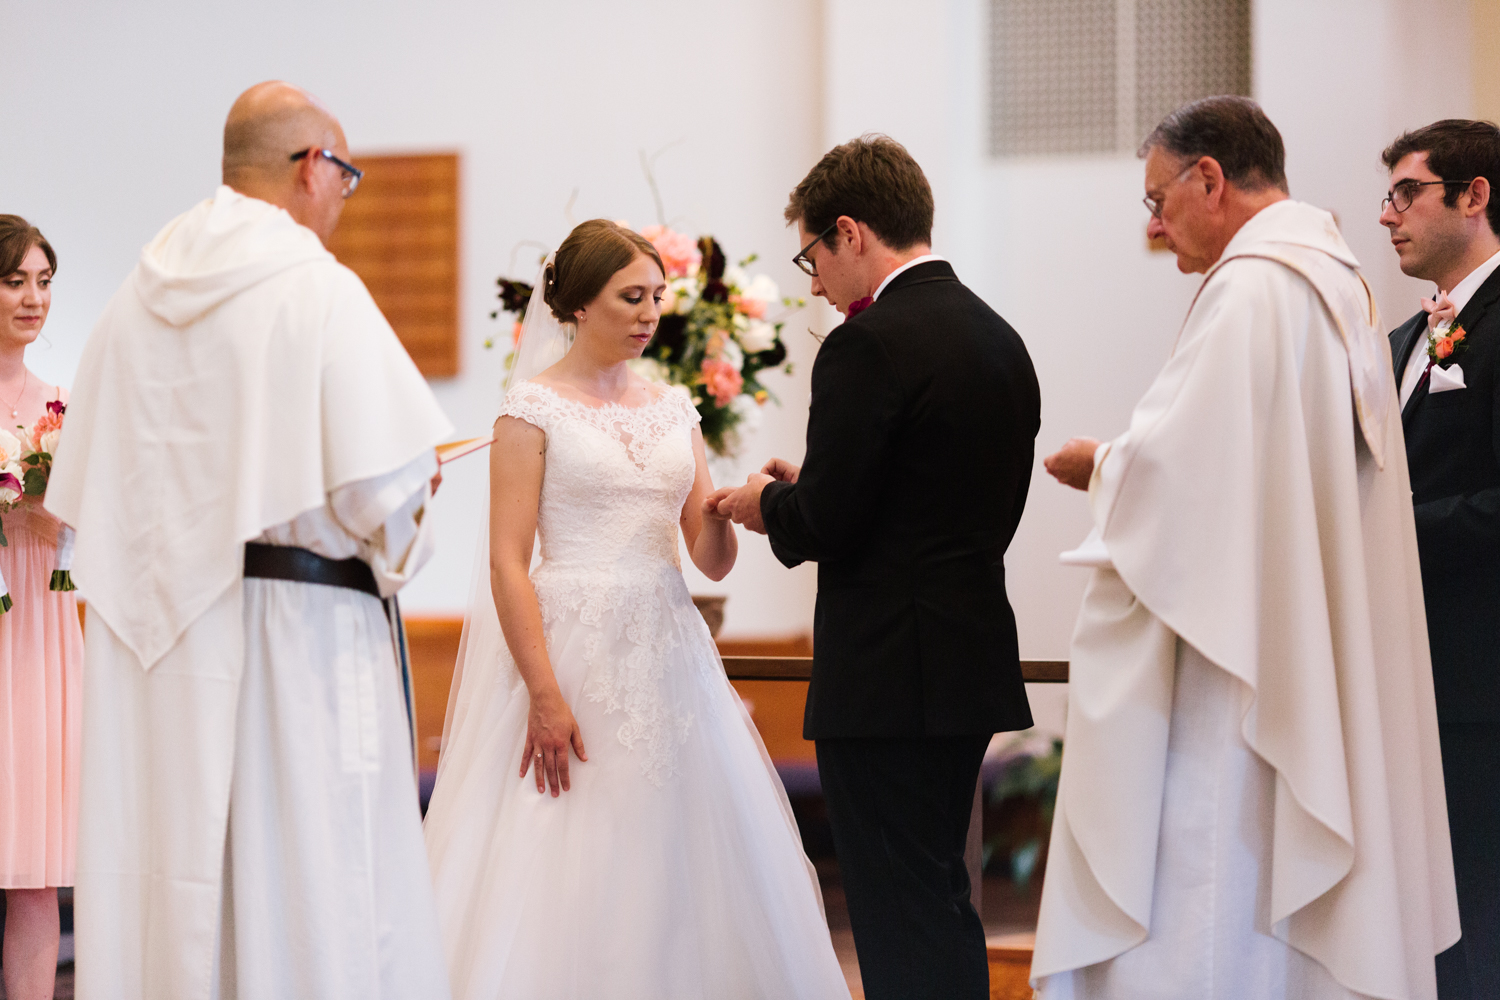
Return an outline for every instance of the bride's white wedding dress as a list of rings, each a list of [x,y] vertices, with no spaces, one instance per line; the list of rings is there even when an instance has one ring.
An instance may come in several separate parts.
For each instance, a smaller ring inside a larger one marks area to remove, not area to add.
[[[437,781],[425,827],[454,996],[460,1000],[692,1000],[849,998],[830,940],[815,875],[803,851],[788,803],[756,732],[728,682],[714,644],[686,589],[678,559],[678,517],[695,478],[691,433],[698,415],[683,393],[664,388],[646,405],[592,407],[525,380],[511,387],[501,412],[540,427],[547,435],[539,520],[541,560],[532,573],[553,670],[583,734],[589,760],[570,762],[571,789],[555,799],[518,776],[527,728],[529,696],[503,641],[477,657],[472,618]]]

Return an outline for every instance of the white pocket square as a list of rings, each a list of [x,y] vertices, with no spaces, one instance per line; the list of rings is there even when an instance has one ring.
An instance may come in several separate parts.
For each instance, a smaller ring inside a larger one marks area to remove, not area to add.
[[[1430,371],[1429,394],[1435,394],[1447,391],[1466,388],[1462,368],[1456,363],[1445,368],[1434,366]]]

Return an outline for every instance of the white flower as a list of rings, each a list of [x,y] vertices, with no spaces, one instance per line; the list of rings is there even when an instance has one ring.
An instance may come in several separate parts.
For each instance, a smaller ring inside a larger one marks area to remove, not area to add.
[[[719,344],[717,357],[731,365],[737,372],[742,370],[745,362],[745,356],[739,345],[732,336],[723,336]]]
[[[743,294],[744,289],[748,287],[750,279],[746,272],[740,267],[736,265],[726,266],[722,279],[725,285],[731,289],[738,290]]]
[[[0,504],[11,505],[19,501],[21,497],[21,484],[25,478],[20,462],[23,452],[23,443],[16,435],[4,430],[0,430],[0,473],[7,473],[15,477],[14,484],[7,480],[4,485],[0,485]]]
[[[757,300],[767,307],[780,303],[781,298],[778,287],[772,278],[764,274],[758,274],[746,284],[741,284],[739,293],[742,299],[750,299]]]
[[[19,461],[23,453],[24,444],[20,438],[8,431],[0,429],[0,471],[11,471],[10,466],[15,466],[19,469]]]
[[[672,278],[668,283],[661,302],[661,311],[663,315],[689,313],[697,301],[699,290],[696,280],[692,277]]]
[[[739,334],[739,339],[745,351],[749,353],[759,353],[770,349],[775,346],[776,328],[770,323],[758,320],[749,322],[745,331]]]
[[[731,403],[730,408],[740,419],[739,427],[742,433],[752,432],[759,427],[762,417],[762,407],[750,394],[740,394]]]
[[[662,384],[667,384],[669,381],[667,369],[655,359],[645,357],[628,360],[627,365],[631,371],[650,382]]]

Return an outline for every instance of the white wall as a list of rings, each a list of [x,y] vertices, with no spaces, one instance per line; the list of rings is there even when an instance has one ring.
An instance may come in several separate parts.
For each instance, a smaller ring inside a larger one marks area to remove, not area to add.
[[[1084,495],[1059,486],[1040,470],[1040,459],[1075,434],[1109,438],[1125,429],[1134,404],[1163,364],[1199,278],[1178,274],[1173,256],[1146,250],[1140,164],[1132,155],[992,160],[986,153],[988,6],[983,0],[948,0],[930,5],[924,19],[907,19],[900,0],[828,0],[828,142],[869,130],[887,131],[908,145],[930,175],[937,202],[936,250],[951,257],[960,276],[1016,327],[1026,341],[1042,384],[1043,420],[1037,443],[1038,463],[1028,507],[1007,559],[1009,591],[1017,613],[1023,657],[1064,658],[1086,573],[1058,565],[1055,555],[1080,541],[1090,525]],[[1468,4],[1462,0],[1421,3],[1398,0],[1258,0],[1253,6],[1254,91],[1286,139],[1292,196],[1334,210],[1374,286],[1391,327],[1415,310],[1420,285],[1400,275],[1385,233],[1376,220],[1387,180],[1378,153],[1400,130],[1469,111],[1468,47],[1450,43],[1468,30]]]
[[[686,0],[519,5],[473,2],[258,3],[252,23],[181,0],[129,6],[63,0],[38,11],[0,0],[0,25],[13,43],[0,63],[0,91],[14,123],[0,149],[0,211],[21,212],[42,226],[63,256],[47,349],[33,358],[43,377],[68,383],[87,329],[155,229],[215,185],[221,120],[236,93],[259,78],[289,77],[321,95],[341,116],[356,151],[459,149],[464,155],[464,376],[436,387],[461,433],[483,433],[495,411],[500,358],[477,347],[488,330],[492,283],[524,238],[555,244],[569,227],[562,208],[577,187],[575,215],[655,221],[636,156],[682,140],[656,162],[672,223],[690,232],[713,230],[733,257],[755,250],[786,293],[805,294],[806,282],[788,263],[796,243],[779,221],[787,192],[828,146],[873,129],[903,140],[927,169],[937,200],[936,250],[1027,339],[1044,391],[1038,459],[1075,434],[1116,435],[1164,359],[1198,279],[1177,274],[1171,256],[1145,250],[1139,163],[1127,155],[994,161],[986,155],[986,0],[933,0],[917,18],[901,0],[744,0],[703,5]],[[1258,0],[1254,5],[1254,89],[1287,141],[1292,195],[1336,211],[1392,326],[1414,310],[1420,287],[1400,275],[1376,215],[1386,184],[1377,154],[1402,129],[1470,110],[1470,73],[1465,0]],[[1053,484],[1038,468],[1027,512],[1007,561],[1024,656],[1064,657],[1085,575],[1055,562],[1088,528],[1084,496]],[[744,538],[740,566],[722,586],[689,574],[694,591],[731,594],[727,635],[792,634],[811,627],[813,567],[783,571],[758,537]],[[461,610],[473,559],[472,530],[483,507],[483,468],[473,461],[453,467],[439,499],[443,553],[410,590],[408,608],[431,611]],[[746,468],[769,454],[800,458],[813,342],[804,329],[828,330],[836,317],[815,306],[786,329],[798,374],[775,385],[782,399],[747,454]],[[521,251],[515,273],[526,278],[535,251]]]
[[[655,162],[671,223],[691,233],[714,232],[734,259],[759,250],[762,267],[790,294],[806,293],[806,282],[789,262],[798,247],[780,219],[787,193],[821,152],[820,10],[799,0],[510,3],[458,0],[417,4],[381,0],[315,4],[286,0],[217,8],[184,0],[123,4],[61,0],[39,9],[4,0],[0,26],[8,42],[0,79],[10,123],[0,149],[0,211],[22,213],[42,228],[62,257],[47,335],[53,346],[30,357],[43,378],[68,384],[93,319],[133,265],[139,248],[168,220],[211,192],[217,182],[222,119],[237,93],[262,78],[289,78],[321,96],[340,117],[355,152],[458,150],[463,154],[462,263],[463,376],[434,384],[442,403],[463,435],[486,433],[497,407],[501,357],[478,346],[495,325],[489,318],[494,278],[511,269],[514,245],[528,239],[556,245],[571,227],[563,208],[576,188],[575,221],[601,215],[643,225],[657,221],[637,153],[675,145]],[[815,583],[812,566],[788,573],[771,556],[762,538],[745,539],[739,568],[724,585],[713,586],[691,574],[693,589],[730,594],[727,633],[767,635],[810,631]],[[484,493],[483,458],[453,465],[437,502],[441,554],[404,595],[409,611],[459,612],[465,605]],[[799,376],[767,378],[783,406],[769,406],[750,461],[774,453],[800,459],[815,314],[795,316],[786,333]],[[515,276],[531,278],[538,252],[526,248],[514,257]]]

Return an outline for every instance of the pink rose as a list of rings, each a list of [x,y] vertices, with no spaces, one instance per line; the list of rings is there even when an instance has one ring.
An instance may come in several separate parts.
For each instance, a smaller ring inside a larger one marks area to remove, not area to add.
[[[685,277],[697,269],[703,259],[695,240],[685,235],[671,230],[663,226],[649,226],[641,230],[641,235],[651,242],[661,257],[667,271],[666,277]]]
[[[50,410],[38,419],[32,430],[31,435],[33,441],[39,441],[46,432],[60,429],[63,421],[62,411],[54,412]]]
[[[704,361],[701,371],[701,382],[720,407],[728,406],[743,388],[743,378],[738,370],[727,361],[712,358]]]
[[[760,299],[735,294],[730,296],[730,303],[748,317],[754,319],[762,319],[766,312],[766,303]]]

